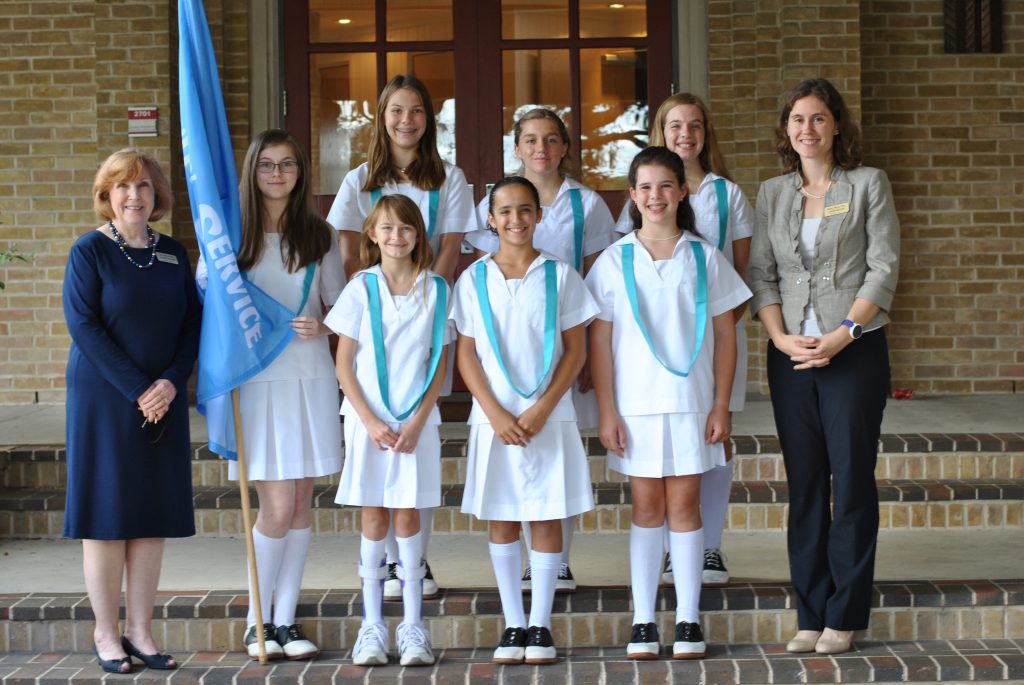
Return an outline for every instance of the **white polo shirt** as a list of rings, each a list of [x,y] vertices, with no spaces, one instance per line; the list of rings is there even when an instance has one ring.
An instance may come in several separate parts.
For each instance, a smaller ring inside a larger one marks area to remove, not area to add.
[[[552,255],[573,266],[575,257],[574,217],[569,189],[576,189],[580,191],[584,217],[583,253],[584,257],[600,252],[613,242],[616,237],[614,232],[615,224],[610,211],[599,194],[571,178],[565,177],[550,207],[542,205],[542,217],[536,227],[533,242],[535,248]],[[480,229],[466,235],[466,241],[475,248],[484,252],[496,252],[499,247],[498,236],[489,229],[487,221],[489,198],[485,196],[477,206],[477,213]]]
[[[557,288],[557,329],[552,364],[537,393],[529,399],[521,397],[508,383],[500,367],[484,326],[476,287],[476,263],[483,262],[488,265],[486,270],[488,293],[496,335],[500,341],[501,353],[513,382],[524,392],[533,389],[543,369],[545,302],[545,261],[555,257],[542,253],[530,266],[522,279],[507,281],[489,253],[463,271],[455,287],[454,301],[451,315],[460,334],[474,338],[476,353],[496,399],[507,411],[517,416],[534,404],[548,387],[564,351],[561,332],[591,321],[598,312],[598,308],[578,273],[567,264],[556,260]],[[548,420],[555,421],[574,421],[575,417],[571,393],[566,390]],[[490,423],[475,398],[468,423]]]
[[[406,296],[393,297],[379,266],[355,273],[323,322],[336,333],[358,341],[354,363],[357,380],[369,406],[376,416],[385,422],[392,423],[396,420],[385,406],[379,389],[366,286],[366,273],[377,274],[381,303],[381,314],[391,407],[399,413],[407,409],[424,387],[430,359],[435,306],[437,301],[437,284],[434,272],[424,271],[419,274],[410,292]],[[452,342],[455,334],[446,310],[444,342]],[[342,416],[358,416],[347,396],[341,407]],[[440,414],[435,405],[428,419],[429,424],[441,423]],[[450,312],[451,298],[449,292],[448,303]]]
[[[688,377],[679,377],[666,371],[651,352],[634,318],[624,284],[621,245],[634,243],[634,268],[640,312],[658,354],[673,369],[684,370],[693,354],[696,292],[696,266],[694,254],[689,244],[694,237],[688,234],[677,242],[671,259],[655,261],[633,233],[629,233],[602,253],[587,276],[586,284],[600,307],[598,318],[613,323],[612,341],[614,394],[619,413],[624,416],[689,412],[708,413],[714,404],[714,335],[712,318],[732,310],[751,296],[750,291],[715,246],[704,244],[708,286],[708,315],[703,343],[696,362]]]

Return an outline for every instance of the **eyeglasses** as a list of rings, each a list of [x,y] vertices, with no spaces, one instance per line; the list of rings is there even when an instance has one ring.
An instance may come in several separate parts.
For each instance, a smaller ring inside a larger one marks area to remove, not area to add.
[[[280,169],[281,173],[286,174],[295,173],[298,168],[298,163],[293,160],[285,160],[279,163],[264,160],[257,162],[256,166],[258,173],[268,175],[274,174],[275,170]]]

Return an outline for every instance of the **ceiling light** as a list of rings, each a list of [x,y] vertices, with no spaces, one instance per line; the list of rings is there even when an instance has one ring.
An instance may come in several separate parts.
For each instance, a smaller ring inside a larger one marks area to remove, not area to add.
[[[352,20],[347,18],[341,18],[343,19],[338,19],[336,23],[344,25],[350,24]]]

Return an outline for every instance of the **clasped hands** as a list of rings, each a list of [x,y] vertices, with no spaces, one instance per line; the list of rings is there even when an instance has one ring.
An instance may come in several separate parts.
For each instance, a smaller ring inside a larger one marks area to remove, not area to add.
[[[832,359],[852,341],[846,329],[841,328],[818,337],[799,335],[781,335],[771,340],[778,350],[789,357],[795,363],[794,370],[800,370],[815,368],[820,368],[828,365]]]
[[[162,419],[169,409],[177,393],[175,386],[168,380],[162,378],[153,382],[138,398],[137,405],[144,418],[143,427],[148,423],[157,423]]]

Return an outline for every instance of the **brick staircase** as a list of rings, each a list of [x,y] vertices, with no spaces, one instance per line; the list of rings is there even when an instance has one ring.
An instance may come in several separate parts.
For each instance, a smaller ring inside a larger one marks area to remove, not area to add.
[[[239,652],[247,601],[243,589],[160,593],[155,622],[158,643],[181,658],[186,667],[170,674],[136,669],[136,678],[185,680],[206,683],[270,677],[288,682],[635,682],[715,682],[758,683],[906,681],[1019,681],[1024,679],[1024,568],[1013,578],[936,579],[923,567],[913,580],[876,582],[871,628],[858,636],[856,652],[834,657],[794,657],[785,653],[783,643],[795,629],[792,589],[784,581],[742,582],[702,593],[702,619],[709,645],[709,657],[701,662],[630,663],[622,659],[631,616],[628,586],[582,587],[576,594],[556,598],[553,632],[566,657],[555,667],[496,667],[487,663],[502,626],[498,596],[494,588],[449,589],[423,607],[441,661],[432,669],[377,668],[369,671],[352,666],[348,654],[361,618],[360,596],[351,589],[308,590],[300,600],[299,617],[308,633],[326,651],[316,662],[261,666],[248,663]],[[884,434],[876,474],[880,484],[882,531],[967,530],[977,536],[1020,531],[1024,509],[1024,434]],[[3,593],[0,587],[0,653],[0,679],[5,683],[92,681],[101,675],[91,656],[91,612],[83,592]],[[64,452],[62,446],[0,447],[0,539],[59,538],[63,515]],[[727,530],[775,534],[784,529],[788,495],[775,436],[735,436],[736,472]],[[241,528],[238,490],[226,480],[226,464],[197,444],[192,458],[197,528],[206,537],[237,536]],[[608,472],[597,438],[585,439],[598,508],[582,517],[578,535],[619,534],[629,531],[630,493],[621,476]],[[476,536],[483,551],[485,526],[458,511],[465,468],[465,438],[447,438],[442,447],[443,504],[434,515],[435,536]],[[351,534],[358,530],[358,511],[335,506],[332,478],[316,485],[313,528],[320,534]],[[662,634],[671,634],[673,591],[668,587],[658,596]],[[400,605],[387,605],[388,623],[397,624]],[[444,577],[442,581],[458,587],[460,579]]]

